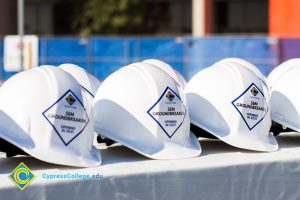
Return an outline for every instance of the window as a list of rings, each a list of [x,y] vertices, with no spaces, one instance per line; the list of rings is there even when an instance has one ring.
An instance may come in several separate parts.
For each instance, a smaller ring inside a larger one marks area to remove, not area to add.
[[[268,33],[268,0],[212,0],[213,6],[213,21],[212,28],[213,33]]]

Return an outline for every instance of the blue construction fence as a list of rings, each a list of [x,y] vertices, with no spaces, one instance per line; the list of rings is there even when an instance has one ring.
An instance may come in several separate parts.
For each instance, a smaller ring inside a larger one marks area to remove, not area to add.
[[[188,80],[196,73],[202,69],[224,58],[231,57],[236,57],[245,59],[256,65],[266,75],[283,60],[293,57],[300,57],[300,40],[283,40],[275,38],[261,37],[206,37],[202,38],[184,37],[154,38],[128,37],[124,38],[98,37],[78,38],[40,38],[39,43],[39,65],[59,65],[63,63],[74,63],[84,68],[102,81],[109,75],[121,67],[136,62],[151,58],[160,59],[168,63],[180,72]],[[0,47],[0,78],[5,79],[9,78],[13,73],[3,71],[3,40],[0,40]]]

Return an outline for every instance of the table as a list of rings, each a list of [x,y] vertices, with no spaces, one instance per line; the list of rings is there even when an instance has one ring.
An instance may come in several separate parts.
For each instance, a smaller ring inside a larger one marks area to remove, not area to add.
[[[266,153],[243,150],[232,147],[220,141],[205,139],[201,139],[202,153],[200,157],[180,160],[151,160],[121,145],[106,148],[100,145],[103,162],[101,166],[94,168],[75,168],[49,164],[30,157],[5,158],[4,154],[0,154],[0,200],[21,199],[41,200],[58,199],[72,200],[109,199],[135,199],[168,199],[172,200],[179,199],[200,200],[198,199],[213,200],[219,199],[226,200],[251,200],[300,199],[300,133],[284,133],[277,137],[280,149],[276,152]],[[36,174],[36,178],[23,192],[8,179],[8,174],[22,161]],[[69,174],[67,173],[90,174],[99,174],[104,177],[99,179],[79,180],[70,179],[48,180],[43,178],[43,174]]]

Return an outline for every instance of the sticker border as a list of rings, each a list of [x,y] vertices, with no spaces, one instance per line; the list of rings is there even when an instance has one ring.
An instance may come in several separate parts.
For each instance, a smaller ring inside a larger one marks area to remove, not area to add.
[[[82,85],[80,86],[94,98],[94,95],[87,89]]]
[[[177,93],[173,91],[170,87],[167,86],[166,88],[160,97],[155,103],[147,112],[151,117],[151,118],[155,120],[155,121],[162,129],[169,138],[171,138],[181,126],[183,123],[187,113],[186,107],[185,107],[183,103],[183,106],[185,110],[185,114],[184,117],[182,121],[171,135],[169,135],[165,129],[163,127],[150,113],[150,112],[158,103],[163,97],[166,92],[168,89],[172,91],[179,99],[182,102],[181,98],[177,94]]]
[[[263,117],[258,122],[251,127],[253,128],[250,128],[250,127],[242,114],[239,109],[235,106],[234,102],[236,101],[247,92],[248,92],[249,89],[254,85],[259,91],[262,95],[264,97],[265,97],[264,94],[255,83],[252,82],[248,88],[240,95],[231,102],[231,103],[237,111],[238,111],[246,125],[250,131],[258,125],[264,118],[268,112],[269,110],[267,101],[265,99],[266,103],[266,108],[267,108],[265,113]]]
[[[45,118],[50,124],[57,134],[64,144],[66,146],[67,146],[75,139],[81,134],[86,127],[90,120],[89,119],[88,115],[87,115],[85,107],[84,107],[82,102],[79,99],[72,91],[70,88],[68,91],[67,89],[67,92],[66,92],[56,101],[48,108],[41,114],[45,117]],[[69,92],[71,92],[71,94],[73,94],[76,99],[80,103],[84,110],[87,118],[87,122],[81,131],[73,137],[70,141],[66,143],[55,127],[46,116],[45,113],[49,110],[63,98],[64,98],[64,96]]]

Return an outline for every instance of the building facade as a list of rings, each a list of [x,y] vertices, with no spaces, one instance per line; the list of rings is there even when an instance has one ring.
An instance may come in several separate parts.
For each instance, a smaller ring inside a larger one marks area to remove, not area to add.
[[[221,34],[260,34],[283,37],[300,37],[300,25],[298,22],[300,18],[300,14],[299,10],[300,4],[300,0],[199,0],[142,0],[146,8],[143,13],[145,22],[141,24],[140,29],[144,32],[137,34],[150,35],[190,35],[197,26],[203,33],[198,36]],[[80,0],[24,0],[25,4],[25,34],[35,34],[44,36],[63,35],[74,35],[79,34],[71,28],[70,22],[74,16],[78,14],[72,10],[72,5],[80,3]],[[17,0],[2,0],[0,8],[0,36],[17,33]]]

